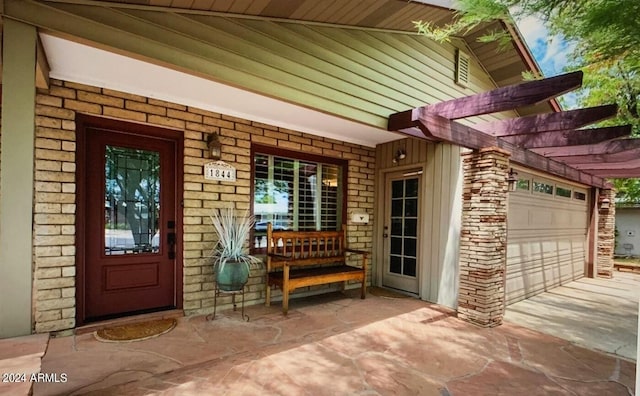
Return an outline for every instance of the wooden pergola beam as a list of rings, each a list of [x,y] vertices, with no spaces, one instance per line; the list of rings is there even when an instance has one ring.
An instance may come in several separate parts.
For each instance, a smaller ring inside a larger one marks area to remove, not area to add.
[[[640,148],[640,139],[636,138],[627,138],[623,139],[608,140],[600,143],[571,146],[536,148],[530,149],[539,154],[552,158],[585,155],[613,154],[637,148]],[[629,133],[631,130],[630,125],[628,127]]]
[[[617,169],[613,170],[611,169],[591,170],[586,171],[594,176],[598,176],[604,178],[640,178],[640,167],[635,168],[627,169]]]
[[[586,171],[605,170],[617,170],[634,169],[640,167],[640,158],[636,158],[636,159],[628,161],[617,162],[603,163],[581,163],[571,164],[571,167],[582,170]]]
[[[578,146],[595,144],[612,140],[617,138],[628,137],[631,133],[631,128],[628,124],[624,126],[619,126],[578,130],[565,131],[545,132],[529,135],[520,135],[501,137],[500,139],[511,143],[526,149],[547,148],[554,148],[566,146]]]
[[[612,153],[607,152],[598,154],[594,153],[590,153],[582,155],[552,156],[548,156],[554,159],[568,164],[587,163],[610,163],[630,161],[640,158],[640,139],[626,139],[630,143],[634,143],[635,148],[632,148]],[[609,143],[615,143],[615,141]]]
[[[474,128],[494,136],[508,136],[524,134],[532,134],[545,132],[573,130],[617,115],[617,105],[613,104],[582,109],[528,116],[517,118],[483,123],[475,125]]]
[[[541,80],[531,81],[500,88],[486,92],[420,107],[390,115],[388,125],[388,130],[400,130],[417,126],[418,120],[433,113],[451,120],[509,110],[541,102],[573,90],[581,86],[583,75],[581,71],[574,72]]]
[[[428,115],[419,119],[426,138],[430,140],[436,139],[446,141],[461,146],[473,149],[492,147],[498,147],[506,150],[511,153],[510,161],[555,175],[569,180],[602,188],[609,188],[610,184],[603,179],[580,171],[562,163],[525,149],[516,146],[499,138],[485,134],[470,127],[437,115]]]

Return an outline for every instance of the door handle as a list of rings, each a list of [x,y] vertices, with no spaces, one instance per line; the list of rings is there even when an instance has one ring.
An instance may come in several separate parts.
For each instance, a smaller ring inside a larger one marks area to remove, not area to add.
[[[389,235],[386,233],[384,233],[383,236],[383,238],[388,238]]]
[[[174,232],[170,232],[167,234],[168,254],[169,259],[175,259],[176,254],[175,250],[176,244],[176,233]]]

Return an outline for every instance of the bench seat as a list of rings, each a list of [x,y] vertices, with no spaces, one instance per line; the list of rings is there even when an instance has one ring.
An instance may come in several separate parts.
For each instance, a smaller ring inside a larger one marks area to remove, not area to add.
[[[267,273],[266,296],[265,304],[269,307],[271,299],[271,287],[275,286],[282,290],[283,298],[283,315],[288,313],[289,294],[296,289],[305,287],[338,282],[343,282],[344,287],[348,281],[361,281],[361,298],[365,299],[366,289],[366,271],[368,256],[367,252],[349,249],[345,248],[344,228],[340,231],[274,231],[269,223],[267,229]],[[348,253],[362,255],[362,266],[358,267],[346,264]]]

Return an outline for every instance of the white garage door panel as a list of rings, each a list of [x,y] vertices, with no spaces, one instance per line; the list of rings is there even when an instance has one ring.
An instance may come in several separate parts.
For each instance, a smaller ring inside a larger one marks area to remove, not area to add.
[[[584,272],[584,261],[586,244],[584,235],[559,235],[552,239],[548,235],[537,240],[514,240],[510,235],[507,252],[506,292],[508,304],[524,299],[583,276]]]
[[[526,191],[519,191],[510,194],[509,199],[506,283],[505,287],[507,304],[511,304],[584,276],[586,252],[587,212],[587,202],[574,199]],[[545,183],[556,184],[552,181],[544,180]]]

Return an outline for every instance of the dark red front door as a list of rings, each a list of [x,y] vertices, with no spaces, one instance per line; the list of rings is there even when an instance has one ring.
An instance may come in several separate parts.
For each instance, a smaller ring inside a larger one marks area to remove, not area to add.
[[[117,130],[95,126],[84,127],[84,190],[85,202],[81,206],[84,213],[83,252],[82,290],[80,294],[84,301],[80,322],[127,315],[141,312],[175,308],[177,304],[176,282],[177,278],[176,264],[178,251],[177,180],[176,170],[178,142],[172,139],[135,133],[138,126],[131,124],[131,130]],[[128,125],[123,122],[120,129]]]

